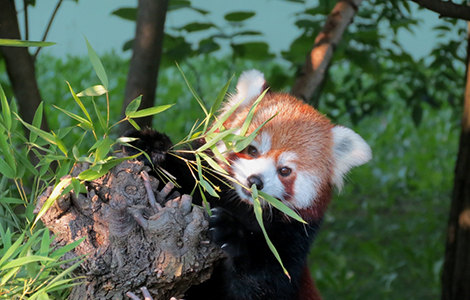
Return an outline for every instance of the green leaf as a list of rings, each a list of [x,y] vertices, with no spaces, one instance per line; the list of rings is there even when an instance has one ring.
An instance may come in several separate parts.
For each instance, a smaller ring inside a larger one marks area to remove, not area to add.
[[[109,129],[106,122],[103,117],[100,110],[96,104],[96,103],[93,99],[92,101],[94,108],[96,116],[97,116],[101,126],[102,127],[104,131],[107,136],[109,135]]]
[[[71,180],[71,176],[62,180],[56,185],[51,194],[45,202],[37,215],[33,225],[34,226],[47,211],[61,194],[63,189],[67,186],[68,186]]]
[[[264,226],[262,215],[263,212],[261,206],[258,196],[258,192],[256,187],[257,186],[253,184],[251,188],[253,201],[253,207],[257,221],[261,228],[264,236],[269,247],[271,251],[278,261],[281,266],[283,270],[285,275],[290,279],[290,276],[288,272],[285,268],[279,255],[274,245],[272,244]]]
[[[207,23],[191,22],[193,23],[186,24],[186,25],[179,28],[178,30],[184,30],[188,32],[193,32],[206,30],[213,27],[217,27],[213,24],[211,23]]]
[[[228,89],[234,76],[232,76],[227,83],[226,83],[218,94],[218,95],[214,103],[211,107],[210,109],[209,116],[212,116],[218,111],[221,104],[223,100],[224,99]],[[204,132],[207,130],[208,124],[210,118],[206,118],[206,123],[203,130]]]
[[[140,126],[132,119],[129,119],[128,121],[135,129],[140,130],[141,130]]]
[[[33,118],[32,125],[33,126],[39,128],[41,127],[43,115],[43,102],[41,102],[38,107]],[[30,132],[30,136],[29,141],[33,143],[35,142],[38,136],[38,135],[32,132]]]
[[[140,95],[129,103],[130,104],[126,107],[125,114],[126,116],[130,116],[128,115],[137,111],[137,110],[140,106],[141,101],[142,97],[142,95]]]
[[[70,117],[80,122],[79,125],[81,127],[85,129],[86,130],[92,130],[94,129],[92,123],[84,118],[66,110],[61,108],[54,105],[52,106]]]
[[[260,102],[264,97],[268,89],[267,89],[263,91],[263,92],[257,99],[253,104],[250,109],[244,122],[241,128],[239,135],[244,136],[245,136],[254,114],[256,108]]]
[[[245,99],[243,99],[239,101],[239,102],[232,106],[230,110],[229,110],[217,120],[217,122],[213,124],[211,128],[207,133],[208,136],[217,130],[221,130],[223,126],[223,124],[238,107]]]
[[[102,84],[107,91],[108,88],[108,78],[106,74],[105,70],[98,56],[92,47],[89,43],[86,37],[85,36],[85,40],[87,45],[88,54],[91,62],[96,73]]]
[[[11,152],[12,147],[11,146],[7,141],[6,137],[4,133],[0,133],[0,149],[2,154],[5,161],[8,165],[10,170],[15,174],[15,177],[9,177],[11,178],[15,178],[17,170],[16,165],[15,159],[12,153]]]
[[[23,232],[20,237],[16,240],[14,244],[8,248],[6,252],[0,260],[0,267],[2,267],[6,261],[8,261],[13,255],[20,246],[22,244],[24,237],[25,233]],[[8,230],[7,231],[8,233]]]
[[[137,154],[133,156],[116,159],[114,159],[101,165],[101,169],[98,171],[91,169],[86,170],[80,173],[77,178],[81,180],[91,181],[98,178],[103,176],[104,175],[112,168],[122,162],[126,160],[133,159],[141,155],[140,153]]]
[[[208,112],[203,102],[197,94],[192,86],[186,77],[181,69],[178,64],[176,64],[186,83],[191,92],[197,101],[204,112],[206,117],[208,116]]]
[[[221,167],[220,166],[219,164],[215,162],[212,158],[207,155],[203,153],[199,153],[199,156],[205,160],[213,169],[223,174],[227,174],[228,176],[228,172]]]
[[[81,92],[77,94],[78,97],[89,96],[100,96],[108,92],[108,90],[102,85],[97,85],[90,87]]]
[[[307,222],[302,219],[299,215],[286,205],[282,202],[274,197],[261,191],[258,191],[258,192],[260,196],[274,207],[290,217],[302,223],[308,224],[307,223]]]
[[[239,22],[244,21],[256,15],[256,13],[254,12],[250,12],[238,11],[240,12],[235,12],[229,13],[224,16],[224,19],[230,22]]]
[[[124,7],[114,10],[114,11],[110,13],[123,19],[132,21],[136,21],[137,17],[137,8],[135,7]]]
[[[11,118],[11,114],[10,107],[7,100],[6,96],[3,89],[1,85],[0,86],[0,98],[2,106],[2,110],[3,120],[7,131],[10,131],[12,122]]]
[[[133,118],[139,118],[154,115],[164,111],[174,105],[175,104],[171,104],[169,105],[163,105],[140,110],[135,112],[131,113],[128,114],[128,117]]]
[[[16,149],[14,149],[17,158],[19,162],[35,176],[39,176],[38,170],[36,169],[30,161],[29,157],[27,157],[27,153],[23,153],[19,151]],[[26,152],[25,150],[24,152]]]
[[[276,114],[267,120],[265,121],[252,132],[249,136],[242,140],[238,142],[237,143],[234,148],[233,150],[236,152],[239,152],[246,148],[254,139],[256,136],[259,130],[268,122],[274,118],[277,114],[276,112]]]
[[[13,39],[0,39],[0,46],[22,47],[46,47],[51,46],[56,44],[57,43],[51,42],[29,41]]]
[[[198,147],[197,152],[201,152],[208,149],[213,146],[218,142],[220,141],[228,135],[232,133],[238,129],[236,128],[232,128],[232,129],[221,132],[216,134],[212,138],[199,148]]]
[[[0,270],[6,270],[11,268],[20,267],[32,262],[45,261],[53,261],[55,260],[48,257],[31,255],[32,256],[29,256],[18,258],[4,265]]]
[[[245,58],[251,60],[261,61],[274,58],[275,54],[269,53],[269,45],[264,42],[245,42],[247,43],[235,44],[231,44],[232,49],[237,56]]]
[[[104,159],[107,155],[112,149],[111,147],[114,143],[114,141],[113,140],[109,138],[105,138],[105,139],[99,141],[99,145],[98,145],[94,154],[95,155],[95,159],[94,161],[95,163]]]
[[[69,82],[67,82],[70,91],[74,99],[81,109],[87,118],[89,122],[93,125],[91,118],[87,110],[81,101],[75,93],[72,88]]]

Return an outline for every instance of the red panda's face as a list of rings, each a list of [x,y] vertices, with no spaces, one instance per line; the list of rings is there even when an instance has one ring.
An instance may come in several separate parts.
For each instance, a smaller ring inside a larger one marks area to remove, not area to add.
[[[329,193],[333,185],[341,188],[343,175],[353,167],[367,162],[371,157],[370,148],[361,137],[348,128],[332,125],[327,118],[310,106],[288,94],[270,92],[266,94],[257,107],[247,132],[247,136],[265,121],[274,116],[274,118],[264,125],[252,143],[239,153],[221,151],[230,163],[229,174],[242,185],[234,184],[239,197],[244,201],[252,204],[252,197],[248,189],[254,184],[262,191],[282,201],[287,205],[299,210],[309,209],[318,206],[325,206],[325,196],[329,197]],[[264,75],[258,71],[253,70],[242,73],[237,85],[237,93],[231,96],[220,112],[222,116],[240,101],[239,107],[223,122],[226,129],[241,128],[253,103],[265,87]]]
[[[329,191],[332,171],[332,137],[331,130],[332,126],[328,120],[311,107],[288,95],[273,93],[265,96],[258,106],[249,128],[247,135],[272,116],[278,114],[262,128],[253,142],[242,151],[238,153],[228,153],[227,157],[230,162],[230,173],[241,185],[235,184],[235,189],[242,200],[252,203],[251,193],[246,189],[255,184],[258,189],[282,201],[286,204],[297,209],[305,209],[312,206],[317,198],[324,192]],[[225,124],[227,128],[236,128],[242,125],[248,110],[242,109],[236,113]]]

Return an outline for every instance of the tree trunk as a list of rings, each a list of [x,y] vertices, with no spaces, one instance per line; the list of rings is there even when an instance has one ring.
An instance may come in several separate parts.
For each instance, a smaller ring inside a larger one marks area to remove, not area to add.
[[[3,57],[5,61],[8,75],[19,106],[19,114],[24,121],[31,124],[37,108],[42,101],[35,76],[35,68],[33,60],[27,48],[23,47],[5,47],[0,47],[0,53]],[[14,0],[0,0],[0,38],[11,39],[16,39],[20,40],[21,38],[18,22],[16,9]],[[45,117],[43,115],[43,120],[41,126],[42,130],[49,131],[48,125]]]
[[[301,72],[297,77],[291,91],[293,95],[307,102],[311,102],[311,98],[316,90],[324,80],[326,74],[336,46],[339,42],[346,28],[351,24],[360,4],[363,0],[351,0],[347,1],[338,1],[329,16],[321,31],[316,38],[312,50],[306,57],[306,61]],[[317,101],[314,101],[313,106],[318,106]]]
[[[207,240],[208,216],[202,207],[192,205],[192,197],[185,195],[171,194],[172,185],[168,185],[160,191],[156,190],[159,184],[154,177],[145,177],[149,168],[137,161],[126,161],[112,169],[107,175],[87,183],[87,196],[80,194],[77,198],[73,192],[58,199],[41,219],[45,225],[56,235],[55,242],[62,246],[86,236],[84,241],[70,253],[70,258],[88,254],[87,258],[81,265],[76,275],[86,276],[84,283],[74,287],[68,300],[97,299],[128,299],[125,293],[130,292],[140,295],[140,287],[146,286],[155,300],[168,300],[173,297],[181,298],[186,290],[191,286],[202,282],[210,277],[214,263],[222,257],[220,250]],[[39,199],[35,212],[37,213],[53,190],[49,188]],[[76,177],[81,170],[75,169],[71,175]],[[157,196],[154,203],[149,194]]]
[[[456,164],[453,195],[448,226],[448,234],[447,238],[445,260],[442,277],[442,300],[455,300],[470,299],[470,36],[469,36],[467,48],[467,62],[466,83],[464,107],[464,113],[462,119],[462,130],[460,138],[459,150]]]
[[[125,117],[125,109],[131,101],[140,95],[143,95],[140,110],[154,106],[158,74],[162,52],[164,32],[164,26],[168,4],[168,0],[138,0],[138,11],[136,23],[136,32],[133,44],[133,54],[131,59],[125,92],[124,102],[121,112],[121,118]],[[136,119],[138,126],[151,126],[151,117]],[[131,128],[130,123],[123,122],[118,130],[122,133]]]

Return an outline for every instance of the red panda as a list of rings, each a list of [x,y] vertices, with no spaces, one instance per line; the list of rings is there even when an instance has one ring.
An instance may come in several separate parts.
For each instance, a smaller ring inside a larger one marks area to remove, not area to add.
[[[307,265],[307,256],[330,200],[334,186],[341,190],[344,175],[353,167],[364,164],[371,159],[371,149],[360,136],[348,128],[331,124],[329,120],[312,107],[288,94],[268,91],[258,105],[246,134],[248,135],[269,118],[274,117],[263,126],[253,141],[241,152],[226,151],[224,144],[217,146],[231,165],[225,166],[231,177],[243,185],[233,184],[233,188],[224,189],[219,198],[210,201],[214,208],[209,224],[209,238],[227,254],[227,258],[218,266],[208,281],[189,290],[185,298],[189,300],[210,299],[231,299],[235,300],[250,299],[321,300],[320,294],[315,287]],[[224,115],[237,103],[242,102],[223,124],[226,129],[241,128],[254,102],[266,87],[264,75],[255,69],[243,73],[238,81],[235,94],[230,96],[220,111],[220,116]],[[251,192],[246,188],[254,185],[260,190],[278,199],[296,211],[308,224],[303,224],[264,203],[263,222],[269,237],[276,248],[291,278],[286,276],[268,246],[253,212]],[[161,138],[160,133],[131,134],[142,139],[141,143],[156,143],[155,138]],[[160,165],[173,164],[173,156],[169,155],[159,161]],[[186,174],[176,174],[176,178],[191,178]],[[182,185],[188,184],[191,189],[195,183],[178,182]]]

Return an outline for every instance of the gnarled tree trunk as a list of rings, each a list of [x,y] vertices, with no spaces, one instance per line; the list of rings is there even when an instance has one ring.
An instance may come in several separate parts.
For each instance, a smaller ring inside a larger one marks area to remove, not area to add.
[[[202,282],[210,277],[213,265],[221,256],[221,252],[205,237],[208,226],[207,215],[203,208],[192,205],[190,196],[171,192],[172,187],[170,183],[161,191],[157,191],[158,181],[152,177],[145,179],[148,169],[139,161],[126,161],[116,167],[106,175],[87,184],[87,196],[81,194],[77,197],[71,193],[57,200],[42,218],[43,223],[56,235],[56,242],[60,245],[65,245],[83,237],[87,238],[70,254],[75,257],[85,254],[90,254],[80,268],[78,274],[86,277],[83,283],[75,287],[69,299],[73,300],[92,299],[127,299],[126,292],[140,293],[139,288],[145,285],[155,299],[163,299],[168,300],[172,297],[180,298],[189,287]],[[51,187],[39,198],[37,210],[41,207],[51,191]],[[149,195],[156,193],[155,202]],[[74,170],[76,176],[80,170]]]

